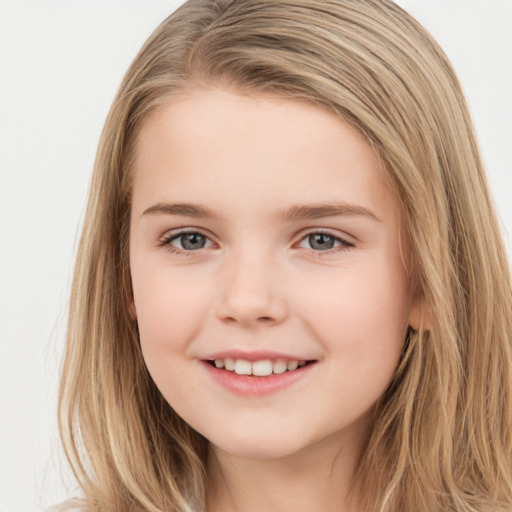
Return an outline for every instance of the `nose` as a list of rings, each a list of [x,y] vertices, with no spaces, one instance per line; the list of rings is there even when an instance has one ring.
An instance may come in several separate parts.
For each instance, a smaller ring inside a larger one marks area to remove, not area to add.
[[[280,323],[287,317],[287,306],[282,287],[277,276],[278,272],[273,263],[267,258],[258,257],[253,254],[243,254],[226,262],[225,272],[223,276],[222,294],[218,307],[217,315],[223,322],[237,324],[248,327],[254,327],[262,325],[275,325]]]

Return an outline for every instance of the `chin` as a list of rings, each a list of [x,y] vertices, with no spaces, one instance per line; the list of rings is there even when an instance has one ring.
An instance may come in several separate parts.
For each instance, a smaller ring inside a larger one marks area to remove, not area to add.
[[[209,438],[212,448],[219,450],[234,457],[253,459],[278,459],[287,457],[297,453],[304,449],[306,444],[285,435],[264,435],[260,432],[242,436],[239,432],[235,434],[226,432],[223,436],[213,436]]]

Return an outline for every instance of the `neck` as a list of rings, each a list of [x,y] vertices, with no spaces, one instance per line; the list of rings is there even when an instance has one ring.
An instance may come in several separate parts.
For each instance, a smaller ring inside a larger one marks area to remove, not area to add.
[[[362,447],[360,442],[340,443],[332,439],[325,439],[315,445],[288,456],[276,458],[250,458],[231,455],[216,447],[211,447],[208,467],[207,512],[259,512],[263,509],[267,512],[312,512],[310,510],[354,512],[357,508],[350,498],[353,477],[357,467]]]

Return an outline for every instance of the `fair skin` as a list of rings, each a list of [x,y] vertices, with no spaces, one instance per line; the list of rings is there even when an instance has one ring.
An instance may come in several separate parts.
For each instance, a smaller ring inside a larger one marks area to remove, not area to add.
[[[331,113],[309,104],[281,98],[242,95],[215,88],[197,88],[157,109],[143,124],[136,146],[130,238],[130,259],[134,298],[132,313],[137,319],[142,350],[149,372],[163,395],[180,416],[210,441],[208,512],[349,510],[346,493],[370,428],[373,407],[391,381],[402,352],[407,326],[419,324],[419,307],[409,307],[409,281],[400,247],[401,230],[398,206],[375,153],[356,132]],[[263,375],[241,375],[249,371]]]

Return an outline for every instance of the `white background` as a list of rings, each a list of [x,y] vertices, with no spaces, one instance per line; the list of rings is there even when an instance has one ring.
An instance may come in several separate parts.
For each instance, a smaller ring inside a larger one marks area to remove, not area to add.
[[[71,494],[64,484],[72,482],[61,455],[56,430],[56,395],[59,364],[65,331],[66,299],[69,291],[74,254],[96,147],[105,117],[123,74],[140,46],[155,27],[181,2],[157,0],[0,0],[0,375],[0,512],[28,512],[41,510]],[[418,18],[437,38],[453,62],[469,100],[504,230],[512,232],[512,0],[400,0],[400,4]],[[509,253],[512,244],[507,235]]]

